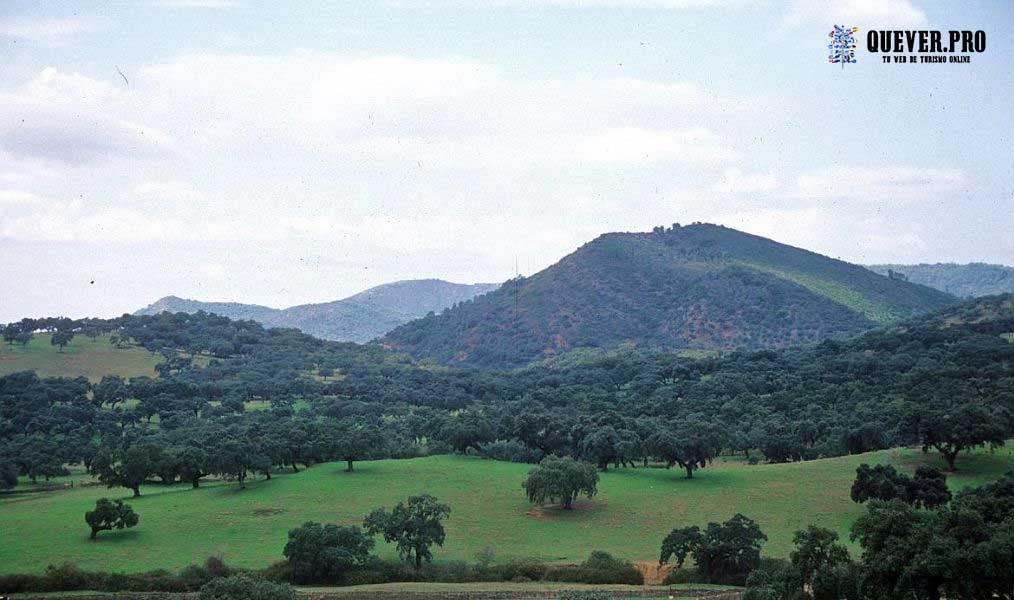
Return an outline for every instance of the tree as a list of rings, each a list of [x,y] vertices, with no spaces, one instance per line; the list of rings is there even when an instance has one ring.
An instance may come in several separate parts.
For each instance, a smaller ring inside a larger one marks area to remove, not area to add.
[[[112,375],[105,375],[98,384],[95,384],[93,388],[93,396],[96,402],[100,405],[109,405],[112,409],[117,404],[126,400],[129,396],[129,392],[128,388],[120,376]]]
[[[1007,419],[979,404],[963,403],[956,406],[944,404],[935,405],[915,405],[906,414],[903,421],[903,430],[919,442],[925,451],[932,447],[936,449],[946,460],[949,470],[954,471],[956,458],[959,452],[987,444],[992,448],[1003,446],[1006,438],[1004,424]]]
[[[673,430],[667,429],[656,432],[649,437],[645,444],[648,452],[664,460],[669,468],[677,464],[685,470],[688,479],[692,478],[695,470],[702,468],[720,452],[724,441],[724,437],[717,425],[695,419],[687,422]]]
[[[898,472],[890,465],[877,465],[872,468],[863,463],[857,470],[857,476],[852,486],[850,495],[854,502],[861,503],[871,500],[889,501],[897,499],[917,507],[933,508],[950,501],[951,495],[946,485],[946,476],[935,468],[924,466],[919,467],[914,478]]]
[[[243,573],[228,576],[213,578],[200,589],[199,600],[296,600],[297,596],[296,592],[290,585],[282,583],[276,583],[255,575]]]
[[[98,532],[107,530],[129,528],[136,526],[139,520],[138,516],[129,505],[124,504],[121,500],[110,501],[106,498],[101,498],[96,503],[95,510],[85,512],[85,520],[91,529],[90,539],[96,539]]]
[[[199,488],[200,479],[208,475],[211,470],[211,460],[207,452],[202,448],[194,444],[189,444],[181,448],[176,448],[173,454],[180,476],[182,480],[190,483],[194,489]]]
[[[0,458],[0,489],[10,489],[16,487],[18,480],[18,468],[14,463],[5,457]]]
[[[445,537],[445,532],[441,521],[450,515],[450,506],[440,503],[433,495],[423,494],[409,497],[406,504],[399,502],[390,512],[383,508],[375,510],[368,515],[364,521],[365,529],[372,535],[383,535],[386,542],[396,542],[399,555],[405,561],[412,562],[417,570],[421,568],[422,560],[432,561],[430,546],[434,544],[442,547]]]
[[[760,543],[767,539],[755,522],[740,514],[721,524],[711,522],[703,532],[695,526],[673,530],[662,542],[659,565],[666,564],[671,557],[675,557],[677,566],[681,567],[688,555],[693,555],[701,582],[743,585],[748,575],[760,563]]]
[[[574,499],[583,493],[590,499],[596,494],[599,475],[593,465],[567,457],[546,456],[543,461],[529,472],[523,484],[529,501],[541,505],[548,501],[560,503],[564,509],[570,510]]]
[[[375,456],[384,443],[384,436],[380,430],[372,426],[364,426],[353,425],[340,428],[334,431],[329,448],[332,455],[346,461],[347,465],[346,471],[352,472],[354,468],[354,462],[371,456]]]
[[[581,455],[592,461],[603,471],[608,470],[608,464],[616,460],[619,456],[620,436],[613,427],[606,426],[594,430],[581,441]]]
[[[849,555],[846,547],[838,543],[839,536],[836,532],[811,525],[805,530],[796,531],[793,537],[793,542],[796,547],[790,555],[792,565],[796,567],[801,575],[804,585],[812,586],[818,574],[834,570],[839,566],[849,562]]]
[[[155,475],[163,457],[163,453],[160,447],[153,443],[140,443],[128,447],[125,451],[117,453],[101,448],[93,460],[92,466],[93,472],[97,473],[99,480],[110,488],[120,486],[132,490],[134,497],[140,497],[139,487],[151,476]]]
[[[51,339],[51,345],[59,346],[59,351],[62,352],[74,336],[74,331],[67,329],[61,329],[63,330],[58,330],[53,333]]]
[[[332,524],[321,525],[315,522],[306,522],[301,526],[289,531],[288,540],[284,548],[283,553],[292,568],[294,580],[299,583],[337,580],[352,567],[363,564],[368,560],[375,541],[356,526],[340,526]]]
[[[482,444],[492,441],[495,437],[494,433],[487,416],[475,410],[462,411],[462,412],[447,419],[440,428],[438,437],[452,446],[457,452],[464,453],[470,448],[484,455]]]

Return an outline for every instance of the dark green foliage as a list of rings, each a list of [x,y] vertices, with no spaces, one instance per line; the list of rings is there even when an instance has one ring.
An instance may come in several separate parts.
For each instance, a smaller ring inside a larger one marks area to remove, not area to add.
[[[846,337],[884,323],[939,308],[953,301],[951,296],[928,288],[876,275],[866,269],[720,226],[699,224],[646,233],[611,233],[599,237],[547,269],[532,276],[508,281],[499,289],[435,315],[402,325],[385,336],[383,340],[418,357],[434,358],[443,363],[495,368],[518,366],[574,348],[612,348],[629,341],[648,349],[708,348],[712,349],[769,348]]]
[[[826,585],[832,582],[835,578],[834,574],[838,568],[850,562],[849,554],[846,547],[838,543],[838,534],[830,530],[810,525],[806,530],[796,531],[792,540],[796,547],[790,555],[792,566],[797,569],[803,583],[808,586],[815,587],[815,582],[819,581]]]
[[[385,508],[375,510],[368,515],[364,522],[365,529],[372,535],[383,535],[386,542],[395,542],[400,557],[407,562],[412,562],[417,570],[421,567],[423,560],[428,562],[432,560],[431,545],[442,546],[445,539],[445,533],[442,523],[450,514],[450,507],[427,493],[415,496],[411,496],[405,503],[399,502],[390,512]]]
[[[1004,445],[1011,414],[1005,407],[993,407],[975,403],[933,402],[914,403],[903,417],[902,429],[913,439],[917,440],[925,449],[934,448],[943,456],[952,472],[955,468],[955,462],[959,452],[984,445],[995,447]]]
[[[932,467],[920,466],[917,470],[914,478],[898,472],[890,465],[877,465],[871,468],[865,462],[857,470],[857,476],[851,490],[851,497],[854,502],[861,503],[871,500],[900,500],[917,507],[933,508],[950,501],[951,495],[946,485],[946,476],[938,470]]]
[[[366,563],[374,544],[374,540],[365,534],[359,527],[308,522],[288,532],[288,541],[283,550],[283,554],[287,559],[292,569],[292,575],[295,583],[303,583],[337,581],[350,569]]]
[[[1014,590],[1014,474],[1009,474],[997,482],[959,493],[950,504],[931,511],[922,511],[896,500],[890,502],[872,501],[866,513],[853,526],[852,537],[862,545],[863,568],[860,587],[867,596],[892,600],[906,598],[937,600],[942,597],[959,600],[1000,597],[1009,597]]]
[[[542,462],[530,471],[522,485],[526,492],[529,501],[540,505],[549,502],[558,502],[564,509],[571,510],[574,499],[583,494],[590,499],[596,494],[599,476],[594,467],[590,464],[567,457],[547,456]]]
[[[295,600],[296,592],[290,585],[282,583],[275,583],[257,576],[246,574],[238,574],[211,580],[200,589],[199,600]]]
[[[85,520],[91,529],[90,539],[95,539],[98,532],[116,529],[130,528],[136,526],[139,521],[139,517],[130,506],[125,504],[120,500],[111,501],[105,498],[97,500],[94,510],[85,513]]]
[[[593,584],[618,584],[643,585],[643,574],[629,561],[617,558],[603,551],[593,551],[585,561],[577,565],[561,566],[550,568],[546,574],[546,580]]]
[[[740,513],[724,523],[709,523],[704,531],[695,526],[673,530],[662,542],[659,565],[669,562],[670,558],[675,558],[677,568],[681,568],[688,556],[692,556],[696,565],[697,574],[700,582],[743,585],[750,572],[760,563],[760,543],[767,539],[756,523]]]
[[[10,459],[4,458],[0,458],[0,490],[4,490],[14,488],[18,482],[18,468]]]

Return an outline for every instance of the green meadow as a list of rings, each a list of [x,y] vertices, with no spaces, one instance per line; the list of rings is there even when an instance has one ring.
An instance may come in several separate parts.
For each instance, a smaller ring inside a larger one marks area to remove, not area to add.
[[[939,457],[912,450],[898,450],[780,465],[749,465],[740,460],[719,461],[687,481],[681,471],[656,468],[619,469],[603,473],[596,498],[579,502],[573,511],[529,505],[520,484],[530,466],[461,456],[438,456],[407,460],[387,460],[357,463],[356,472],[343,472],[344,463],[321,464],[297,473],[279,472],[270,480],[257,480],[241,491],[234,483],[210,482],[196,491],[185,485],[142,487],[142,498],[129,499],[129,490],[90,485],[82,474],[61,479],[76,481],[72,489],[30,493],[25,483],[15,493],[0,496],[4,536],[0,549],[0,572],[39,572],[49,564],[68,561],[88,569],[131,572],[159,568],[176,569],[214,554],[237,566],[262,567],[280,559],[288,530],[308,520],[358,524],[369,511],[421,492],[429,492],[452,506],[445,547],[434,549],[437,560],[474,560],[475,552],[489,545],[500,561],[508,557],[533,557],[552,562],[582,561],[595,548],[635,561],[655,561],[661,539],[674,527],[725,520],[738,512],[757,520],[769,539],[763,550],[770,556],[787,556],[793,531],[812,523],[835,529],[847,540],[850,525],[864,509],[849,500],[849,488],[859,463],[890,462],[910,471],[923,462],[942,467]],[[99,497],[126,498],[141,517],[134,529],[101,533],[98,540],[90,542],[83,515]],[[948,478],[953,488],[980,484],[1014,468],[1014,452],[1006,448],[993,452],[982,451],[959,458],[959,471]],[[378,540],[378,553],[393,557],[393,549]]]
[[[40,377],[69,377],[84,376],[93,381],[99,381],[103,375],[109,374],[130,377],[142,375],[155,376],[154,367],[162,359],[135,345],[117,349],[111,344],[107,335],[98,336],[94,339],[81,335],[75,336],[63,351],[51,344],[51,333],[39,333],[25,346],[0,343],[0,376],[24,370],[35,370]]]

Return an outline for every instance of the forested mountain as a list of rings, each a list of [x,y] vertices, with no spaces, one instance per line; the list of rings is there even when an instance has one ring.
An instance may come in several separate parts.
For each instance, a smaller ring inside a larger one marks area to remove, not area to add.
[[[344,299],[332,302],[300,305],[284,309],[277,309],[265,306],[227,302],[203,302],[169,295],[134,313],[138,315],[151,315],[167,312],[195,313],[201,311],[237,319],[255,320],[269,327],[291,327],[325,340],[367,342],[408,321],[445,308],[495,289],[497,284],[458,284],[435,279],[401,281],[380,285]]]
[[[869,269],[880,274],[902,279],[937,289],[962,298],[968,298],[1014,292],[1014,267],[994,264],[978,263],[963,264],[945,263],[908,265],[894,264],[868,265]]]
[[[402,325],[382,338],[381,342],[419,357],[432,357],[443,363],[497,368],[516,366],[577,347],[610,348],[629,341],[644,349],[747,349],[776,348],[840,338],[951,304],[955,297],[930,288],[878,275],[868,269],[717,225],[699,224],[658,228],[650,233],[609,233],[601,236],[534,276],[512,280],[499,289],[441,313]]]

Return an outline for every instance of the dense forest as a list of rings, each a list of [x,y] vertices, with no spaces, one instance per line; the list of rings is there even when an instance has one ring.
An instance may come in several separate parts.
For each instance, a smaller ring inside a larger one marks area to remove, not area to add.
[[[111,320],[27,319],[3,328],[6,343],[24,343],[37,331],[53,331],[53,344],[67,343],[73,336],[109,334],[113,345],[138,345],[163,357],[151,377],[105,377],[96,384],[81,378],[41,378],[27,371],[0,378],[0,469],[8,486],[18,473],[35,479],[58,475],[67,463],[82,463],[108,483],[135,489],[149,478],[193,483],[213,472],[242,482],[249,475],[330,460],[355,460],[470,451],[497,459],[536,462],[548,454],[576,456],[604,468],[657,460],[684,469],[688,477],[721,452],[738,452],[767,461],[795,461],[915,443],[940,454],[952,465],[960,464],[960,452],[981,445],[1001,445],[1014,431],[1014,295],[978,299],[843,341],[825,341],[815,346],[725,354],[714,358],[694,359],[625,346],[609,351],[578,351],[511,371],[449,370],[380,347],[323,341],[301,333],[202,313],[123,317]],[[249,401],[269,402],[269,410],[246,410]]]
[[[532,276],[513,279],[499,289],[435,315],[407,323],[386,335],[380,342],[419,357],[434,358],[443,364],[501,368],[515,367],[578,347],[613,348],[630,341],[647,350],[714,349],[727,350],[777,348],[843,338],[954,303],[954,297],[930,288],[874,274],[869,269],[716,225],[698,224],[659,228],[650,233],[614,233],[602,235],[552,266]]]

